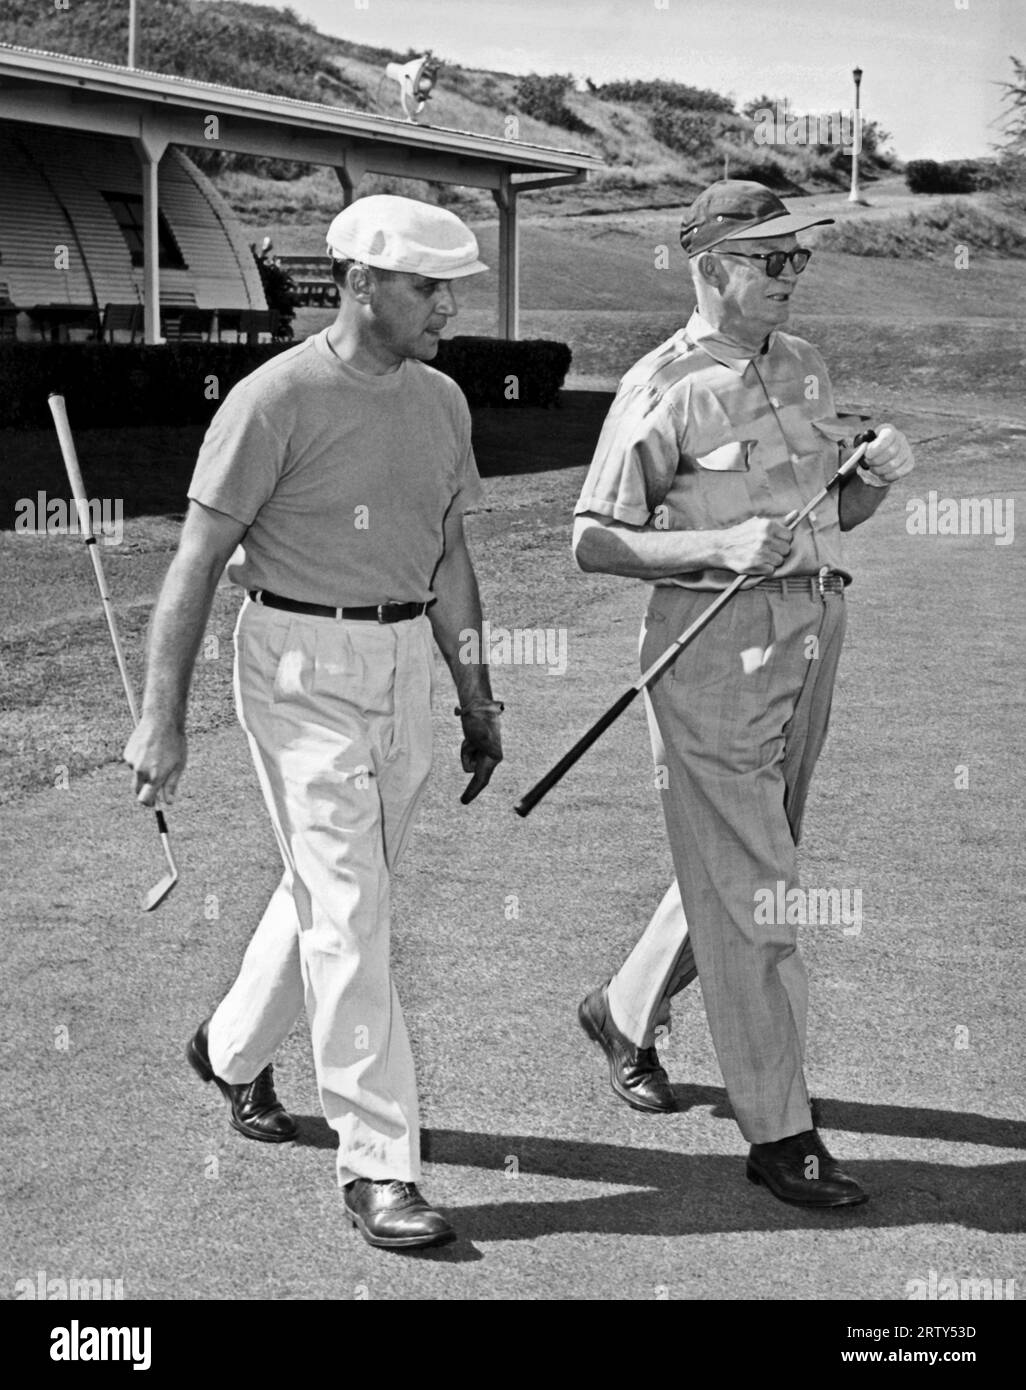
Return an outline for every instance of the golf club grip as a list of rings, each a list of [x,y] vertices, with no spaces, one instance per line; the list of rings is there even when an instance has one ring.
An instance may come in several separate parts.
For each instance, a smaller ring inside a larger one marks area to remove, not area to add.
[[[639,692],[638,687],[631,687],[601,716],[572,748],[531,788],[516,803],[514,809],[519,816],[526,817],[537,804],[634,700]]]
[[[53,392],[47,399],[54,421],[65,468],[76,504],[79,517],[79,525],[86,537],[92,535],[91,522],[83,480],[71,431],[64,396]]]

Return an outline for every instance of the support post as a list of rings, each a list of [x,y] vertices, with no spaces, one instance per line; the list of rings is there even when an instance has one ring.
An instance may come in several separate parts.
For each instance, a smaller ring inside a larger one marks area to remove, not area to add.
[[[343,191],[343,209],[348,208],[355,199],[356,189],[366,170],[362,163],[347,156],[344,164],[335,166],[335,172]]]
[[[144,127],[139,138],[133,141],[139,156],[142,170],[144,257],[143,277],[144,283],[144,342],[148,344],[161,343],[159,253],[159,164],[167,144],[167,140],[147,131]]]
[[[129,0],[129,28],[127,66],[131,69],[135,69],[137,65],[137,39],[138,33],[137,0]]]
[[[491,190],[499,212],[499,297],[498,328],[499,336],[506,340],[516,340],[519,335],[519,244],[517,210],[517,189],[508,173],[504,171],[500,188]]]
[[[853,71],[855,94],[854,122],[852,152],[851,183],[849,198],[849,202],[865,206],[867,201],[861,196],[859,158],[861,147],[861,129],[860,88],[863,71],[857,66]]]

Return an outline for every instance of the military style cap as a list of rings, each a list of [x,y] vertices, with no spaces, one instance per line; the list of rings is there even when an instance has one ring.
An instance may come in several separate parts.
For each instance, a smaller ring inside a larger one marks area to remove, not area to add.
[[[355,260],[370,266],[445,280],[464,277],[485,271],[488,267],[480,261],[478,243],[473,233],[458,217],[449,211],[421,201],[393,195],[372,195],[356,201],[334,218],[327,234],[327,251],[336,260]]]
[[[689,256],[705,251],[724,241],[745,239],[751,237],[783,237],[817,225],[833,223],[834,219],[789,212],[780,198],[765,186],[754,181],[721,180],[703,191],[683,215],[680,234],[681,245]]]

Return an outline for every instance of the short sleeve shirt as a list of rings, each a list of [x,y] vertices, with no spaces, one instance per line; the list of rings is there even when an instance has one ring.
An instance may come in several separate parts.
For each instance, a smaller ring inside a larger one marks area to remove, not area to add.
[[[464,396],[454,381],[417,360],[405,359],[395,372],[370,376],[343,363],[329,347],[325,330],[264,364],[233,388],[213,419],[202,444],[188,497],[248,525],[247,533],[228,566],[229,579],[246,589],[263,589],[294,600],[336,607],[431,601],[432,578],[444,549],[443,526],[450,509],[463,510],[480,499],[480,483],[472,451],[470,414]]]
[[[837,469],[841,444],[849,442],[860,426],[856,417],[838,417],[826,365],[812,345],[788,333],[772,332],[762,352],[754,355],[715,333],[696,311],[687,326],[638,362],[623,379],[607,417],[575,511],[651,529],[708,530],[730,527],[756,515],[782,517],[811,500]],[[796,529],[790,554],[774,575],[815,574],[825,566],[851,578],[843,566],[836,490]],[[700,590],[723,588],[736,577],[733,571],[710,568],[656,581]]]

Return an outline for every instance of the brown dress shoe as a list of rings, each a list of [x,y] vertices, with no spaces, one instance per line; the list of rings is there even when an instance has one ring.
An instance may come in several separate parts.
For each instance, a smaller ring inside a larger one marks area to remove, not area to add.
[[[265,1142],[284,1142],[294,1139],[298,1132],[298,1125],[278,1101],[273,1084],[273,1068],[268,1064],[250,1084],[231,1085],[216,1075],[211,1067],[208,1051],[209,1019],[202,1023],[187,1046],[187,1059],[205,1082],[214,1081],[228,1102],[231,1126],[247,1137]]]
[[[844,1173],[826,1148],[816,1130],[812,1129],[777,1141],[752,1145],[747,1164],[747,1177],[752,1183],[764,1185],[780,1200],[791,1204],[812,1207],[833,1207],[858,1205],[868,1200],[868,1195],[853,1178]]]
[[[587,995],[579,1007],[578,1014],[579,1021],[586,1034],[603,1048],[609,1061],[610,1080],[613,1091],[634,1109],[649,1112],[666,1113],[676,1111],[677,1107],[665,1070],[661,1067],[655,1047],[640,1048],[623,1035],[612,1020],[608,1005],[607,984]]]
[[[413,1183],[396,1180],[374,1180],[359,1178],[343,1187],[343,1199],[349,1219],[371,1246],[389,1249],[405,1249],[445,1243],[455,1238],[454,1230],[440,1213],[429,1206]]]

